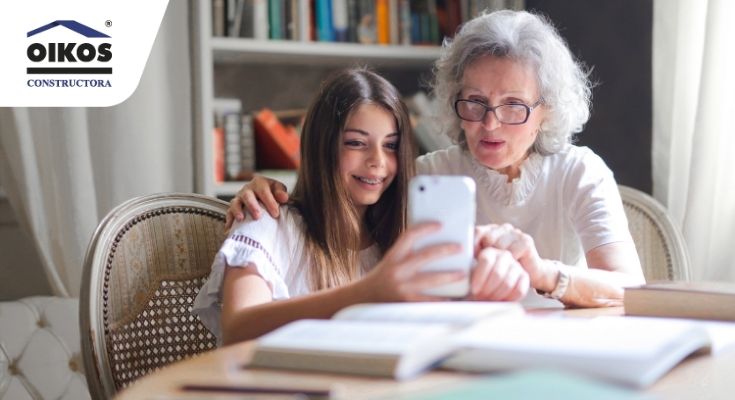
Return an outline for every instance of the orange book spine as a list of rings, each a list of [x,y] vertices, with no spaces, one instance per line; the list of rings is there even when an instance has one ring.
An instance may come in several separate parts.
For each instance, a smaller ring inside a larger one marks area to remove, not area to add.
[[[213,162],[214,182],[223,182],[225,179],[225,142],[224,129],[221,127],[216,127],[213,131]]]
[[[379,44],[390,44],[390,18],[389,11],[388,0],[376,0],[375,6],[377,39]]]
[[[300,143],[300,139],[294,128],[283,126],[272,111],[268,109],[262,109],[254,118],[255,123],[256,141],[258,156],[257,158],[258,168],[263,169],[271,168],[284,169],[295,169],[299,167],[300,163],[300,156],[299,151]]]

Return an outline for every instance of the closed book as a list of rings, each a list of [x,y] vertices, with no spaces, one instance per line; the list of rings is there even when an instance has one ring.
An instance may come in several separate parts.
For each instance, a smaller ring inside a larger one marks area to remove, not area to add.
[[[296,15],[298,35],[297,33],[297,40],[302,41],[312,41],[312,36],[311,32],[313,23],[312,22],[312,8],[309,0],[298,0],[298,11]]]
[[[239,36],[246,38],[254,38],[254,0],[244,0],[240,17],[240,25]]]
[[[283,0],[268,0],[268,12],[269,34],[270,39],[278,40],[285,39],[286,33],[285,16],[285,12],[284,8],[285,4]]]
[[[213,178],[215,182],[223,182],[225,179],[225,174],[226,170],[225,165],[225,146],[224,127],[217,127],[213,129]]]
[[[361,18],[360,9],[358,4],[358,0],[347,0],[347,5],[348,27],[347,38],[348,42],[358,42],[357,30],[360,23],[360,16]]]
[[[338,42],[348,42],[348,15],[347,0],[331,0],[332,8],[332,23],[334,31],[334,40]]]
[[[331,0],[315,0],[315,16],[317,35],[318,41],[332,42],[335,38],[332,17]]]
[[[269,26],[269,0],[253,0],[253,17],[251,22],[253,25],[253,38],[260,40],[267,40],[269,37],[270,24]]]
[[[390,44],[396,45],[400,44],[400,23],[399,0],[388,0],[389,31]]]
[[[625,289],[624,300],[625,314],[632,315],[671,317],[702,319],[735,321],[735,284],[720,282],[660,282]]]
[[[254,121],[255,133],[257,152],[258,156],[257,163],[259,169],[297,169],[300,164],[300,139],[297,131],[291,126],[284,126],[270,109],[264,109],[255,114]]]
[[[400,380],[412,378],[429,368],[449,354],[454,349],[451,341],[452,333],[482,319],[506,315],[518,315],[524,312],[518,303],[490,302],[458,302],[447,302],[361,304],[349,307],[339,312],[330,320],[301,320],[286,325],[258,339],[249,367],[260,367],[305,370],[338,373],[345,373],[394,378]]]
[[[225,0],[212,0],[212,18],[213,36],[225,36],[226,32],[226,25],[227,19],[225,7]]]
[[[233,37],[240,37],[243,23],[243,20],[246,3],[246,0],[234,0],[229,3],[232,7],[232,13],[228,17],[228,36]]]
[[[241,150],[240,134],[241,128],[240,118],[241,118],[239,111],[237,112],[231,112],[223,114],[223,124],[225,139],[225,154],[226,176],[227,180],[236,180],[240,173],[241,169],[241,159],[242,155]]]
[[[411,32],[411,15],[410,4],[409,0],[399,0],[399,10],[400,18],[399,16],[400,30],[400,44],[405,45],[412,45]]]
[[[375,5],[376,22],[377,44],[390,44],[390,22],[389,7],[388,0],[376,0]]]
[[[241,119],[240,144],[241,154],[240,166],[242,173],[252,173],[255,169],[256,154],[255,151],[255,141],[253,129],[253,117],[250,115],[243,115]]]
[[[441,44],[441,40],[438,21],[437,14],[437,7],[436,0],[427,0],[428,12],[427,11],[428,23],[428,35],[427,42],[433,45],[436,44]]]

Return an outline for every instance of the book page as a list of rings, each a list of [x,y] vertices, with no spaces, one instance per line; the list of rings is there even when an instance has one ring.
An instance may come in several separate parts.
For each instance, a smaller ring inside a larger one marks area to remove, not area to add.
[[[508,315],[520,315],[524,313],[522,306],[517,303],[509,302],[486,302],[464,301],[453,301],[449,302],[416,302],[396,303],[360,304],[346,308],[336,314],[332,319],[370,321],[385,321],[405,323],[439,323],[463,326],[468,325],[491,316]]]
[[[561,318],[547,317],[526,317],[522,318],[507,318],[497,321],[490,320],[461,332],[454,340],[459,347],[474,348],[484,348],[530,354],[553,354],[566,357],[595,358],[603,357],[612,359],[645,360],[654,357],[679,336],[692,329],[695,324],[687,321],[634,317]]]
[[[711,339],[711,355],[718,355],[730,352],[735,351],[735,323],[731,322],[713,321],[697,321],[704,326]]]
[[[302,320],[288,325],[262,337],[258,342],[258,348],[271,348],[326,352],[347,352],[377,354],[401,354],[409,351],[428,342],[439,344],[451,329],[449,325],[403,323],[399,324],[388,322],[343,321],[327,320]]]

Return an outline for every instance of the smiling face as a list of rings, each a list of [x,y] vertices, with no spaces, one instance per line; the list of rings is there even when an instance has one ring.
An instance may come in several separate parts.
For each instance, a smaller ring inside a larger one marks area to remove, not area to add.
[[[390,112],[374,104],[363,104],[355,109],[348,118],[341,134],[341,141],[339,149],[340,171],[344,184],[354,204],[362,216],[367,206],[375,204],[383,193],[391,184],[396,174],[398,164],[396,154],[399,144],[399,135],[395,118]]]
[[[492,112],[488,112],[483,120],[478,122],[461,121],[461,126],[464,131],[469,151],[478,162],[485,166],[508,176],[509,181],[520,175],[520,166],[527,156],[536,138],[541,124],[546,116],[546,108],[541,105],[532,110],[526,123],[519,125],[501,124]],[[539,100],[540,94],[534,71],[531,67],[508,58],[500,58],[493,56],[485,56],[476,60],[465,69],[462,84],[462,89],[458,98],[474,100],[491,107],[495,107],[502,104],[524,104],[530,106]]]

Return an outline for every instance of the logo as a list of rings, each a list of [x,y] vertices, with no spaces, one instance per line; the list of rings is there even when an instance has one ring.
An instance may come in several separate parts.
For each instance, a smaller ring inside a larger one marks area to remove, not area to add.
[[[134,93],[139,84],[169,0],[118,0],[110,1],[88,0],[34,0],[30,1],[0,1],[0,107],[106,107],[119,104]]]
[[[81,43],[73,42],[53,42],[45,43],[35,42],[30,44],[27,49],[27,58],[34,63],[45,63],[53,66],[35,67],[30,67],[26,69],[27,74],[112,74],[112,67],[88,66],[76,66],[81,64],[109,62],[112,58],[111,44],[108,40],[97,44],[88,40]],[[88,39],[109,39],[109,36],[90,27],[73,20],[56,20],[26,33],[28,38],[58,27],[63,27],[74,32]],[[65,66],[55,66],[62,64]]]
[[[34,42],[29,45],[26,54],[29,61],[45,65],[41,66],[26,67],[26,73],[35,77],[27,81],[28,87],[111,87],[110,81],[106,79],[34,79],[38,75],[68,75],[73,74],[96,75],[112,75],[112,67],[103,66],[112,59],[112,45],[109,41],[110,36],[73,20],[57,20],[26,33],[28,38],[58,27],[63,27],[87,39],[80,42],[59,41],[46,43]]]

